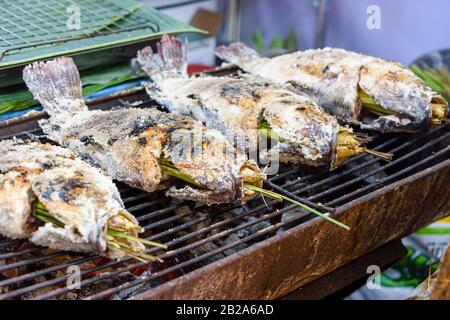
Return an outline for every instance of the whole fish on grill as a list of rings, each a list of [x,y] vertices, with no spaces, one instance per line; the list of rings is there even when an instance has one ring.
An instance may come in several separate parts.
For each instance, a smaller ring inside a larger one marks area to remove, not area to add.
[[[408,68],[399,63],[370,56],[333,48],[329,48],[301,51],[270,58],[261,57],[253,50],[240,43],[234,43],[227,46],[221,46],[216,49],[216,55],[222,59],[237,65],[245,71],[277,83],[288,84],[291,90],[312,98],[342,122],[359,126],[364,129],[370,129],[384,132],[407,131],[415,131],[439,124],[444,121],[448,113],[448,105],[445,99],[430,88]]]
[[[167,195],[181,199],[199,201],[207,204],[228,203],[236,200],[243,202],[254,196],[255,192],[243,188],[244,183],[260,186],[265,177],[256,166],[229,144],[226,139],[220,132],[207,128],[190,117],[167,113],[154,109],[141,109],[133,108],[102,111],[89,111],[82,97],[80,77],[72,58],[64,57],[52,61],[35,63],[24,68],[23,74],[25,82],[36,99],[40,101],[50,118],[39,122],[45,134],[52,140],[75,151],[83,158],[102,169],[115,179],[149,192],[167,186],[173,169],[188,179],[190,183],[180,188],[173,186],[167,191]]]
[[[97,169],[82,160],[69,150],[53,145],[35,142],[26,142],[14,139],[0,141],[0,234],[13,239],[21,239],[28,238],[33,243],[55,249],[97,253],[110,258],[122,258],[126,256],[147,257],[143,252],[145,247],[137,237],[142,230],[134,216],[125,209],[117,189],[112,180]]]
[[[319,105],[309,98],[296,94],[282,85],[274,84],[260,78],[252,77],[188,77],[186,70],[186,55],[184,47],[179,39],[165,35],[158,45],[158,54],[154,54],[150,46],[138,52],[137,61],[153,81],[146,86],[149,96],[172,112],[191,116],[209,127],[220,131],[241,150],[257,150],[260,133],[269,131],[271,137],[276,137],[277,142],[268,152],[267,157],[272,158],[278,156],[281,162],[301,163],[314,166],[329,165],[334,169],[349,157],[366,152],[385,158],[391,155],[371,151],[361,146],[361,139],[348,128],[339,125],[335,118],[324,111]]]

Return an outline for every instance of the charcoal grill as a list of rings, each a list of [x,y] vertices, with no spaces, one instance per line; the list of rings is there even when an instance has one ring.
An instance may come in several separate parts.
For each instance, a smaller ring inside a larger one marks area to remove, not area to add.
[[[268,179],[267,187],[298,200],[308,201],[351,227],[349,232],[291,205],[267,200],[267,205],[259,196],[245,205],[197,206],[193,203],[175,201],[157,193],[150,194],[119,184],[120,192],[128,210],[137,216],[146,233],[147,239],[161,241],[169,246],[168,252],[152,249],[153,253],[165,260],[163,264],[144,264],[133,260],[111,261],[95,256],[53,251],[21,241],[0,238],[0,299],[7,299],[202,299],[232,298],[273,299],[281,297],[320,278],[370,252],[404,236],[433,221],[450,214],[450,190],[449,185],[450,163],[450,125],[441,125],[425,133],[415,134],[374,134],[369,147],[375,150],[396,153],[392,162],[385,162],[365,154],[355,157],[333,172],[323,169],[303,169],[290,166],[281,167],[280,173]],[[141,87],[105,98],[89,101],[88,105],[94,109],[106,109],[116,106],[155,107],[155,103],[149,100]],[[16,136],[23,138],[36,138],[41,133],[36,121],[46,115],[42,111],[22,119],[5,122],[0,128],[0,137],[4,139]],[[65,285],[71,274],[66,271],[73,265],[81,267],[81,289],[74,289]]]

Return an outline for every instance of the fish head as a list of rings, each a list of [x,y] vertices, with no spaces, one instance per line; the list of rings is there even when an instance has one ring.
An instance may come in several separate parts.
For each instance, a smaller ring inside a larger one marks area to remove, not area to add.
[[[440,124],[443,119],[445,119],[448,113],[448,104],[445,99],[430,88],[408,68],[398,63],[390,61],[384,61],[380,59],[376,59],[363,65],[360,69],[359,92],[359,101],[362,106],[359,117],[363,128],[385,131],[415,131],[428,128],[432,125]]]
[[[37,229],[37,224],[33,222],[31,215],[32,211],[33,193],[31,190],[31,182],[34,175],[32,171],[22,167],[18,167],[0,174],[0,234],[4,235],[12,239],[27,238]]]
[[[33,215],[37,220],[44,222],[32,236],[32,242],[64,250],[71,249],[77,251],[99,252],[105,256],[112,258],[118,258],[125,256],[110,246],[112,240],[108,233],[111,228],[124,231],[135,238],[141,230],[136,219],[124,209],[118,191],[108,178],[77,158],[63,166],[59,166],[45,170],[35,177],[31,186],[36,204],[33,208]],[[143,246],[139,242],[129,241],[129,245],[134,247],[138,250],[142,250]]]
[[[309,98],[297,95],[285,89],[282,95],[273,96],[270,100],[265,102],[267,106],[263,112],[260,124],[267,124],[270,131],[268,137],[272,140],[271,145],[276,145],[268,151],[268,155],[272,158],[277,156],[281,162],[290,162],[299,163],[316,166],[329,164],[333,156],[337,133],[339,126],[335,118],[326,113],[322,108]],[[264,128],[260,127],[260,132],[265,134]]]
[[[244,184],[251,184],[261,186],[265,176],[255,164],[247,160],[246,156],[233,147],[223,135],[215,130],[200,126],[195,126],[190,128],[179,128],[173,132],[164,150],[165,159],[175,168],[185,176],[189,177],[191,183],[181,189],[172,188],[168,191],[168,195],[182,199],[199,201],[207,204],[228,203],[236,201],[244,202],[254,196],[253,192],[245,189]]]

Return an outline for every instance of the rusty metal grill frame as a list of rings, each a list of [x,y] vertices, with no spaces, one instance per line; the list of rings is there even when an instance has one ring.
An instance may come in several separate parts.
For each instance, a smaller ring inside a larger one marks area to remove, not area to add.
[[[119,189],[128,210],[135,215],[146,231],[153,231],[148,240],[163,240],[170,248],[166,253],[154,248],[149,251],[168,261],[164,266],[154,265],[154,273],[136,277],[129,281],[95,292],[83,298],[94,299],[112,298],[115,294],[135,287],[133,295],[124,297],[152,297],[151,293],[163,285],[167,286],[175,279],[201,271],[202,267],[215,268],[210,259],[219,255],[222,260],[235,255],[226,253],[231,249],[244,250],[243,245],[248,249],[258,244],[262,245],[270,239],[300,225],[310,225],[320,219],[311,214],[299,211],[294,205],[286,205],[268,201],[268,207],[258,198],[243,206],[238,205],[209,207],[203,206],[194,208],[190,203],[188,212],[175,212],[187,203],[175,203],[156,194],[150,194],[119,184]],[[322,169],[305,170],[286,166],[281,173],[270,178],[266,185],[276,191],[298,200],[313,202],[316,207],[332,212],[379,190],[443,163],[450,163],[450,125],[443,125],[421,134],[374,135],[370,147],[376,150],[396,153],[393,161],[387,163],[367,155],[360,155],[351,159],[342,167],[331,173]],[[65,294],[72,291],[64,285],[70,275],[49,276],[54,272],[64,270],[69,266],[99,260],[96,256],[69,254],[65,252],[41,253],[46,249],[39,247],[32,247],[17,251],[0,253],[0,262],[32,254],[36,255],[26,259],[0,265],[0,273],[31,266],[37,270],[11,278],[0,278],[0,287],[8,286],[10,290],[0,295],[0,299],[24,298],[28,294],[56,285],[61,286],[31,297],[35,299],[61,298]],[[124,261],[106,261],[81,272],[83,288],[104,281],[112,281],[118,276],[143,267],[145,263]],[[42,116],[41,112],[22,123],[14,123],[0,130],[0,138],[5,139],[13,136],[32,137],[40,132],[35,121]],[[143,101],[138,107],[150,107],[154,102],[148,101],[143,90],[94,101],[89,104],[97,108],[107,108],[124,102]],[[270,222],[269,226],[254,232],[244,232],[244,236],[234,241],[198,255],[192,251],[202,246],[215,243],[261,222]],[[68,261],[42,269],[38,266],[46,261],[67,255],[74,257]],[[24,242],[0,238],[0,252],[3,248]],[[280,220],[283,213],[296,211],[297,215],[287,220]],[[218,220],[193,232],[191,228],[214,219]],[[30,280],[45,276],[45,281],[29,284]],[[387,174],[379,179],[367,180],[379,173]],[[153,288],[140,286],[152,283],[159,283]],[[242,213],[232,213],[232,209],[240,209]],[[207,212],[207,215],[195,216],[198,212]],[[375,164],[376,168],[360,173]],[[194,217],[190,220],[183,221],[186,217]],[[109,269],[106,273],[95,273]],[[252,220],[244,219],[252,216]]]

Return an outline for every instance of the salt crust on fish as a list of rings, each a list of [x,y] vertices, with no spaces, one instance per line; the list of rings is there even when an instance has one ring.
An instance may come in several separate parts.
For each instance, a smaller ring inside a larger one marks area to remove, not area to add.
[[[0,144],[0,233],[12,239],[29,238],[33,243],[55,249],[98,253],[105,254],[107,249],[106,238],[106,226],[110,217],[119,213],[125,214],[130,220],[137,224],[136,219],[125,210],[118,191],[112,180],[93,167],[76,157],[74,153],[64,148],[47,144],[17,140],[2,140]],[[65,224],[64,228],[56,227],[49,223],[40,226],[31,216],[32,204],[37,200],[42,203],[53,217]]]
[[[407,67],[396,62],[334,48],[316,49],[296,52],[269,58],[261,57],[253,50],[240,43],[234,43],[227,46],[221,46],[216,49],[216,55],[223,59],[236,65],[248,72],[276,83],[285,84],[296,93],[305,95],[313,99],[342,122],[359,126],[364,129],[370,129],[384,132],[405,131],[414,131],[429,127],[432,114],[430,104],[434,98],[446,105],[445,99],[433,91]],[[358,95],[360,89],[375,99],[377,103],[386,109],[396,113],[392,115],[380,116],[374,119],[364,118],[361,113],[361,105]]]
[[[35,63],[26,67],[23,74],[25,82],[35,98],[39,100],[51,118],[39,122],[45,134],[54,141],[73,150],[84,159],[104,170],[109,175],[132,186],[149,192],[157,190],[168,177],[161,170],[159,163],[160,159],[168,160],[180,171],[207,189],[203,190],[186,187],[179,189],[171,187],[166,194],[177,198],[204,202],[208,204],[244,201],[245,195],[241,173],[243,167],[250,166],[255,170],[259,170],[246,157],[231,146],[223,135],[215,130],[207,128],[190,117],[167,113],[154,109],[142,109],[132,108],[103,111],[89,111],[82,98],[80,76],[71,58],[63,57],[51,61]]]

